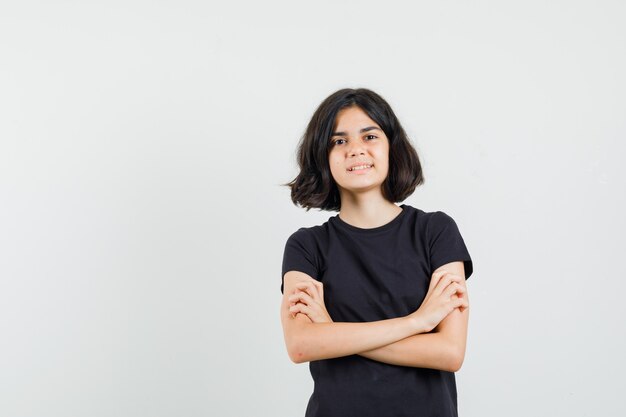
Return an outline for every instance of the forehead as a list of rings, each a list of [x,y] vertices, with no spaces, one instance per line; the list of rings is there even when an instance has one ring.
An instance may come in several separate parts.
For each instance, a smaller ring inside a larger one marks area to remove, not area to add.
[[[351,107],[342,109],[337,114],[335,122],[335,130],[350,130],[350,128],[357,128],[365,126],[378,126],[378,124],[369,117],[365,111],[355,105]]]

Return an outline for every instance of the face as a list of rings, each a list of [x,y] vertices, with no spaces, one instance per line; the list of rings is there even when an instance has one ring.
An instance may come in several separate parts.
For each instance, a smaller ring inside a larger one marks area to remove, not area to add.
[[[341,110],[336,117],[335,126],[330,140],[331,144],[329,155],[329,164],[331,173],[339,189],[341,195],[346,192],[359,193],[374,190],[382,191],[381,186],[388,174],[389,160],[389,140],[378,124],[371,119],[363,110],[356,106],[352,106]],[[356,166],[361,166],[360,169],[350,170]]]

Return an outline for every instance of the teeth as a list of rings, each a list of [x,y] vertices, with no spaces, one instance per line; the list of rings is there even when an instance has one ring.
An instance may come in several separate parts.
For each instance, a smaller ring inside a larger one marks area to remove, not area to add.
[[[350,169],[350,171],[356,170],[359,169],[369,168],[372,166],[370,165],[363,165],[361,166],[357,166]]]

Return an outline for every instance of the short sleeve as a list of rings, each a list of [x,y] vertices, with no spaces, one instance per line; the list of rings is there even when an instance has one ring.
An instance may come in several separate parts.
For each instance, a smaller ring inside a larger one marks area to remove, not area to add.
[[[283,293],[284,287],[284,276],[286,272],[294,270],[306,273],[317,280],[318,270],[316,265],[314,249],[315,243],[310,234],[305,228],[301,228],[289,237],[285,245],[282,264],[281,285],[281,293]]]
[[[463,261],[465,270],[466,280],[472,275],[473,269],[473,263],[467,248],[456,223],[453,218],[441,211],[436,211],[431,217],[428,224],[428,235],[430,254],[430,260],[432,271],[447,263],[457,261]]]

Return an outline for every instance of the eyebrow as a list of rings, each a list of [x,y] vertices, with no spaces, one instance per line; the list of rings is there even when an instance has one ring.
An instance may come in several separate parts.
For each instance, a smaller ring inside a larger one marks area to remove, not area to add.
[[[358,132],[361,133],[367,132],[373,130],[378,130],[382,131],[381,129],[375,126],[370,126],[363,128]],[[344,136],[348,134],[345,132],[334,132],[331,136],[331,137],[338,136]]]

